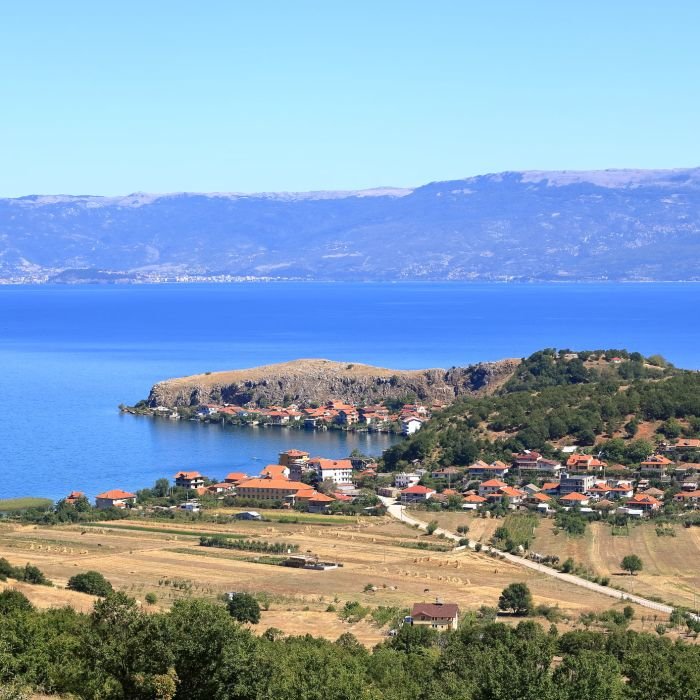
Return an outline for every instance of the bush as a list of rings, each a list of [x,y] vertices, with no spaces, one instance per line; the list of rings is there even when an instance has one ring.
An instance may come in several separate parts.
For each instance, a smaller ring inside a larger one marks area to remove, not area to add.
[[[433,535],[434,533],[438,528],[438,522],[434,520],[433,520],[428,523],[426,527],[426,531],[428,535]]]
[[[5,615],[18,611],[27,611],[32,609],[33,607],[29,600],[24,594],[17,590],[13,589],[5,589],[0,594],[0,614]]]
[[[99,572],[91,570],[83,573],[77,574],[69,579],[67,587],[72,590],[101,597],[105,597],[110,594],[113,590],[111,583]]]
[[[145,602],[150,605],[154,605],[156,604],[158,599],[156,594],[152,592],[150,592],[145,595]]]
[[[37,567],[27,563],[23,569],[19,569],[17,578],[27,583],[52,586],[52,582],[46,578],[42,571]]]
[[[260,620],[260,606],[255,597],[247,593],[237,593],[231,596],[227,604],[227,608],[230,615],[236,620],[240,622],[248,622],[256,625]]]

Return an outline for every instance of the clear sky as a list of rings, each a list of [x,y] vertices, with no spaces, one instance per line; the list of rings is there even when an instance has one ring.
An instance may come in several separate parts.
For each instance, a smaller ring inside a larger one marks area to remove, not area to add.
[[[384,1],[338,0],[199,0],[195,2],[148,0],[4,0],[0,5],[0,197],[34,193],[121,194],[137,191],[254,191],[363,188],[384,185],[408,186],[502,170],[700,166],[700,2],[676,0],[478,0]]]

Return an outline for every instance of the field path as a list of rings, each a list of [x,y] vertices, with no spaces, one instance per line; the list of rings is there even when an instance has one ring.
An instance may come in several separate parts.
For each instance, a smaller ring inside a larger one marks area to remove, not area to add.
[[[544,565],[482,544],[482,551],[489,552],[494,552],[509,562],[540,572],[552,577],[590,590],[615,599],[633,602],[641,606],[668,614],[672,613],[675,608],[642,597],[597,584],[572,574],[563,573]],[[390,516],[423,530],[427,529],[427,523],[405,513],[405,506],[399,504],[389,498],[381,498]],[[445,529],[439,528],[435,530],[435,534],[442,535],[454,541],[459,541],[462,537]],[[475,543],[470,542],[469,547],[474,549]],[[697,620],[700,616],[692,615]]]

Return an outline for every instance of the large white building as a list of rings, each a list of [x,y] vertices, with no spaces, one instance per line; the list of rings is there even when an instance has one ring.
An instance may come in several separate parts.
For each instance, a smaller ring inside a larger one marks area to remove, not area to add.
[[[347,459],[336,460],[320,458],[315,458],[308,461],[308,467],[316,471],[321,480],[332,480],[336,485],[352,484],[352,474],[353,470],[351,461]]]

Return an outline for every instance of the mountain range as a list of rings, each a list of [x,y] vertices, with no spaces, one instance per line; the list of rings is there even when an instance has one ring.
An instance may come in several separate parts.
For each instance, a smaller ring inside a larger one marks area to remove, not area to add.
[[[375,281],[384,280],[700,280],[700,168],[665,170],[540,171],[507,172],[433,183],[410,189],[385,187],[368,190],[294,193],[133,194],[121,197],[42,195],[0,199],[0,280],[25,282],[158,281],[198,278],[244,278]]]

